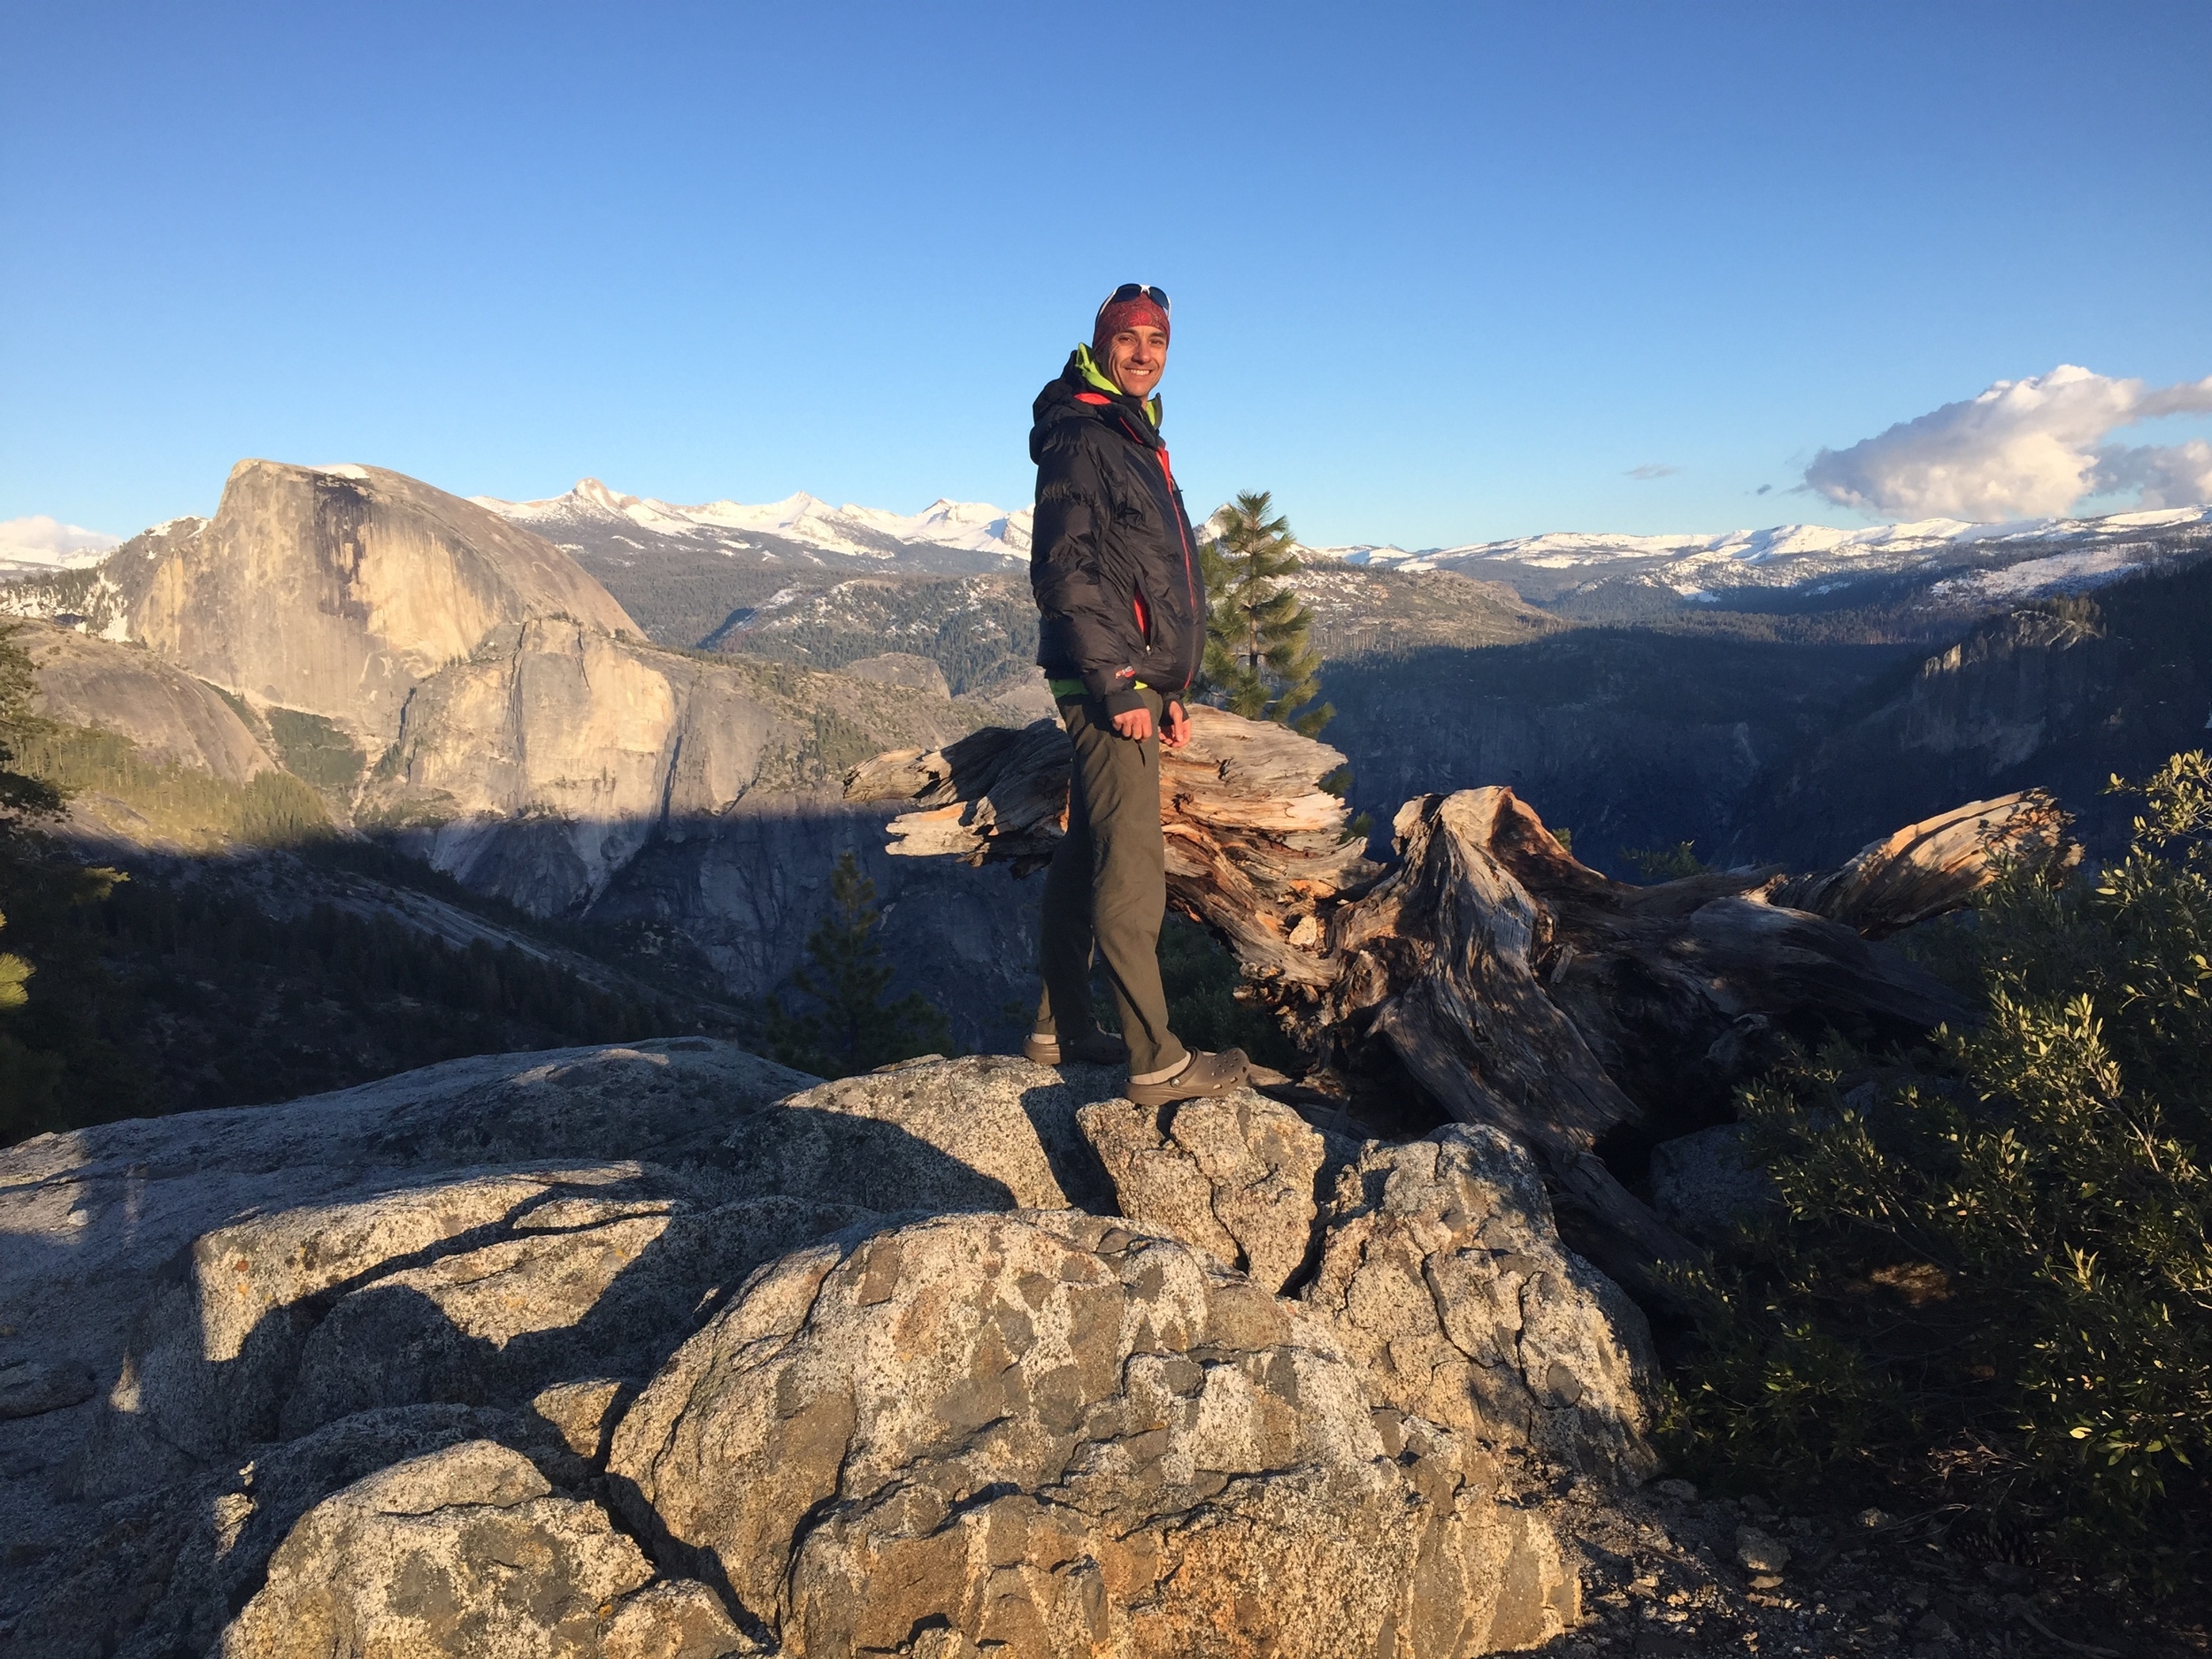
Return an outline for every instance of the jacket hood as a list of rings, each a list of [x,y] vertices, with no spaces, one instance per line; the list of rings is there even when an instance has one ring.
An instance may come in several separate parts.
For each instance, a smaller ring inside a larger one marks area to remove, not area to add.
[[[1107,420],[1116,411],[1133,416],[1136,434],[1156,448],[1160,441],[1158,431],[1164,405],[1159,396],[1141,400],[1122,391],[1099,367],[1087,345],[1077,345],[1060,374],[1043,387],[1033,402],[1030,453],[1033,463],[1040,459],[1041,442],[1049,428],[1065,420]]]

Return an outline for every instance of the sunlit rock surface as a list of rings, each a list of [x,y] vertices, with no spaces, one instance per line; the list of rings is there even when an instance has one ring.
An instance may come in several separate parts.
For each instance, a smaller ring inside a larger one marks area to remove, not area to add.
[[[1455,1125],[1408,1145],[1371,1142],[1338,1179],[1315,1272],[1302,1298],[1329,1322],[1379,1403],[1484,1440],[1521,1445],[1590,1471],[1636,1477],[1656,1464],[1646,1436],[1653,1425],[1656,1363],[1645,1317],[1614,1284],[1561,1244],[1533,1158],[1499,1131],[1485,1125]]]
[[[451,662],[467,657],[494,633],[539,617],[566,616],[596,629],[636,631],[626,613],[564,552],[480,507],[388,469],[357,466],[312,467],[249,459],[234,467],[214,519],[142,574],[129,615],[129,635],[192,673],[242,695],[326,718],[378,742],[390,740],[412,687]]]
[[[741,1608],[800,1655],[891,1650],[915,1630],[939,1624],[980,1648],[1041,1655],[1324,1655],[1478,1653],[1548,1637],[1573,1617],[1573,1590],[1555,1543],[1518,1513],[1423,1493],[1386,1449],[1358,1377],[1300,1310],[1174,1240],[1081,1214],[1033,1212],[943,1218],[788,1258],[672,1359],[618,1428],[610,1467],[634,1524],[664,1542],[665,1554],[728,1583]],[[1448,1573],[1452,1595],[1421,1593]]]
[[[1146,1115],[1114,1097],[1118,1073],[989,1056],[920,1062],[826,1085],[720,1043],[695,1039],[462,1061],[282,1107],[180,1116],[41,1138],[0,1154],[1,1338],[0,1522],[14,1543],[0,1617],[41,1655],[536,1653],[703,1658],[740,1652],[1464,1655],[1540,1642],[1574,1622],[1580,1601],[1572,1519],[1548,1494],[1552,1451],[1605,1478],[1636,1467],[1626,1317],[1609,1286],[1562,1252],[1532,1175],[1479,1143],[1339,1144],[1257,1094]],[[1442,1286],[1424,1323],[1402,1317],[1400,1282],[1417,1271]],[[1402,1371],[1425,1341],[1441,1362],[1424,1392]]]
[[[70,726],[98,726],[129,740],[147,762],[198,770],[227,783],[245,783],[276,764],[239,713],[211,686],[148,652],[130,650],[69,629],[34,621],[18,624],[15,642],[29,654],[37,673],[35,710],[43,718]]]

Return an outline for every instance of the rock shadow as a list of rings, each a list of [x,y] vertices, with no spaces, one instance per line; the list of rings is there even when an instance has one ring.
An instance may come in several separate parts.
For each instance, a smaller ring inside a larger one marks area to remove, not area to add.
[[[1035,1131],[1055,1179],[1073,1206],[1100,1216],[1119,1216],[1120,1210],[1114,1187],[1103,1163],[1076,1120],[1076,1111],[1083,1105],[1122,1095],[1126,1076],[1120,1069],[1102,1066],[1071,1065],[1062,1069],[1062,1082],[1024,1089],[1020,1096],[1021,1107]]]
[[[764,1108],[743,1120],[726,1142],[720,1166],[748,1194],[846,1202],[873,1210],[945,1213],[1016,1209],[1016,1196],[1007,1184],[890,1122],[850,1113],[780,1103]]]
[[[379,1257],[312,1294],[264,1311],[227,1360],[204,1358],[191,1250],[174,1260],[126,1364],[125,1383],[100,1405],[105,1426],[59,1484],[88,1500],[87,1548],[56,1561],[25,1597],[16,1631],[42,1653],[100,1655],[205,1650],[265,1581],[269,1556],[311,1505],[394,1462],[471,1439],[494,1440],[529,1457],[560,1491],[589,1499],[620,1411],[672,1352],[718,1312],[757,1268],[835,1233],[856,1238],[905,1218],[815,1196],[762,1192],[702,1203],[672,1171],[648,1169],[618,1181],[549,1179],[538,1192],[487,1221],[419,1248]],[[943,1186],[962,1174],[971,1194],[1008,1208],[1005,1190],[891,1125],[872,1124],[863,1140],[879,1161],[901,1156]],[[604,1384],[582,1445],[561,1410],[532,1408],[558,1384]]]

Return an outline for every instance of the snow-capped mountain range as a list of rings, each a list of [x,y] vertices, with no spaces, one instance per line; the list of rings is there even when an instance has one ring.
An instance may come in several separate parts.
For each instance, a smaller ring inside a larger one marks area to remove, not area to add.
[[[473,498],[479,503],[571,550],[611,541],[644,550],[657,541],[778,562],[810,555],[922,570],[964,573],[1016,565],[1027,560],[1032,512],[941,499],[912,516],[852,504],[836,508],[804,492],[769,504],[749,504],[726,500],[688,507],[618,493],[588,477],[562,497],[517,503],[483,495]]]
[[[2212,506],[1995,524],[1936,519],[1850,530],[1801,524],[1704,534],[1640,535],[1563,532],[1416,550],[1382,543],[1304,548],[1308,557],[1381,571],[1451,572],[1504,582],[1535,602],[1627,586],[1660,603],[1720,603],[1754,589],[1813,599],[1873,579],[1899,578],[1942,599],[1998,603],[2095,586],[2146,565],[2212,554]],[[856,505],[833,506],[804,492],[763,505],[725,500],[688,506],[622,494],[589,477],[559,497],[518,502],[478,495],[475,502],[571,550],[597,573],[682,567],[697,573],[749,566],[764,580],[776,572],[977,576],[1015,572],[1027,564],[1032,511],[941,499],[913,515]],[[42,518],[0,522],[0,582],[96,565],[115,539]]]
[[[1694,603],[1720,603],[1728,593],[1756,588],[1817,595],[1872,578],[1900,574],[1933,580],[1947,598],[2001,601],[2096,585],[2146,563],[2212,549],[2212,506],[1995,525],[1936,519],[1850,530],[1802,524],[1705,534],[1633,535],[1563,532],[1421,550],[1372,544],[1303,549],[1310,557],[1379,569],[1452,572],[1505,582],[1532,600],[1622,582]],[[968,574],[1013,569],[1026,562],[1032,512],[942,499],[912,516],[855,505],[833,507],[805,493],[757,506],[725,500],[691,507],[620,494],[588,478],[564,496],[520,503],[479,496],[479,503],[572,550],[632,563],[655,550],[719,553],[754,563]]]
[[[1863,578],[1905,572],[1935,575],[1956,568],[1955,581],[1996,599],[2092,586],[2148,562],[2212,549],[2212,506],[1987,525],[1940,518],[1850,530],[1801,524],[1709,534],[1648,535],[1555,533],[1448,548],[1411,550],[1382,544],[1307,549],[1309,554],[1358,565],[1414,571],[1444,570],[1508,582],[1528,597],[1540,599],[1613,580],[1666,588],[1688,602],[1716,603],[1729,591],[1758,588],[1821,591]]]

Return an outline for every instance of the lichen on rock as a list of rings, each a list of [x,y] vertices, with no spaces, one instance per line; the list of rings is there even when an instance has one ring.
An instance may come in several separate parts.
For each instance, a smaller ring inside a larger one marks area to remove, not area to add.
[[[1327,1155],[1322,1136],[1293,1110],[1246,1087],[1226,1095],[1148,1109],[1121,1098],[1086,1105],[1078,1115],[1080,1126],[1109,1171],[1124,1215],[1164,1230],[1247,1274],[1263,1289],[1279,1294],[1308,1257],[1317,1207],[1314,1186]]]
[[[1340,1177],[1313,1277],[1302,1298],[1328,1322],[1378,1402],[1479,1439],[1531,1448],[1586,1471],[1635,1479],[1657,1463],[1648,1441],[1656,1363],[1644,1316],[1617,1286],[1561,1244],[1533,1159],[1499,1130],[1458,1124],[1403,1146],[1374,1142]]]
[[[324,1501],[305,1515],[270,1560],[266,1581],[222,1633],[219,1659],[351,1659],[355,1655],[499,1654],[541,1659],[714,1659],[754,1649],[703,1586],[656,1584],[653,1566],[597,1506],[557,1496],[527,1458],[491,1440],[464,1443],[382,1470]]]
[[[895,1650],[931,1626],[1025,1656],[1387,1654],[1415,1619],[1415,1584],[1450,1562],[1461,1587],[1496,1591],[1501,1575],[1467,1571],[1468,1519],[1416,1486],[1386,1448],[1357,1376],[1305,1313],[1171,1238],[1064,1210],[949,1217],[787,1257],[671,1360],[617,1428],[609,1470],[626,1515],[669,1561],[729,1591],[794,1655]],[[1421,1652],[1477,1653],[1552,1633],[1572,1614],[1572,1578],[1547,1540],[1516,1539],[1545,1587],[1534,1601],[1454,1601],[1454,1645]]]

